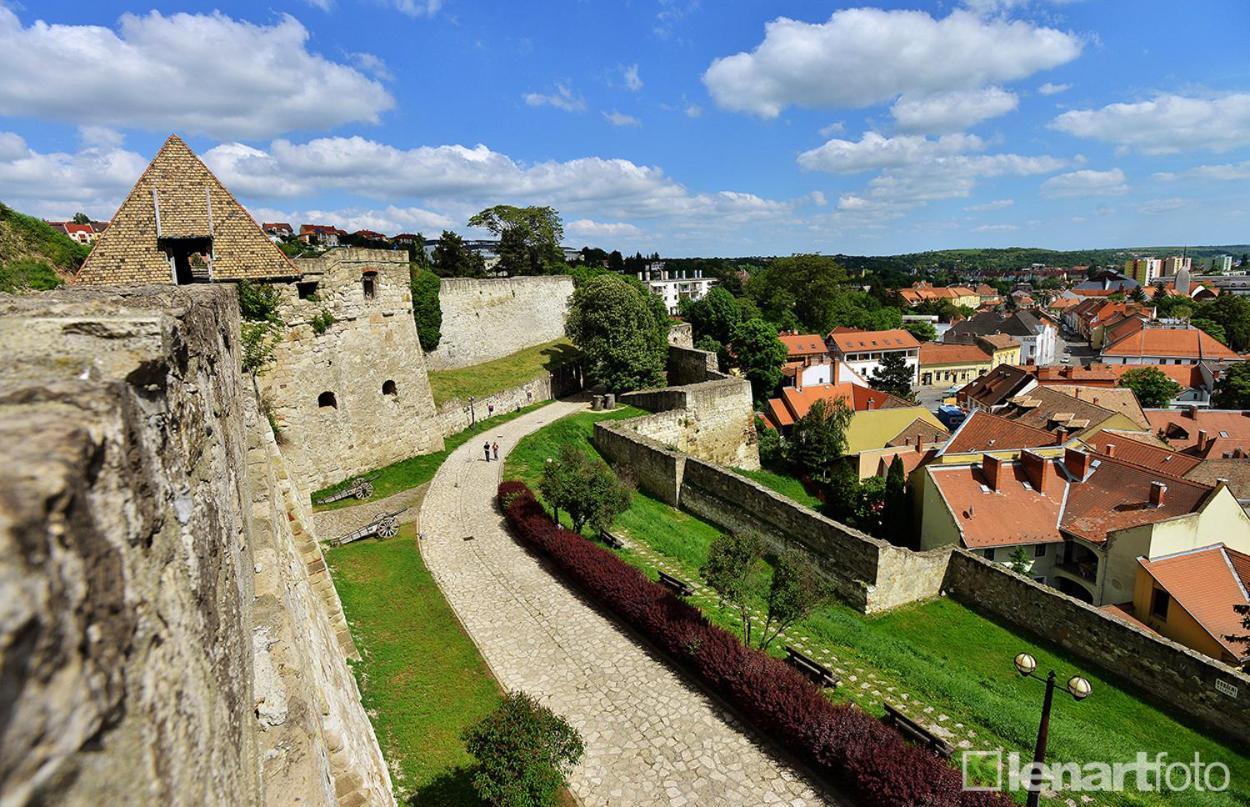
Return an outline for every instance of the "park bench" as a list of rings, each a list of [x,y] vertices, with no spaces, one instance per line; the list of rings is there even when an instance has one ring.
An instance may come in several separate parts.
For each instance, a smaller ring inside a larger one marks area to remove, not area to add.
[[[787,654],[786,662],[819,686],[826,688],[836,688],[840,681],[829,668],[792,647],[787,645],[783,648]]]
[[[618,537],[607,530],[600,530],[600,538],[603,543],[614,549],[622,549],[625,547],[625,543]]]
[[[896,707],[886,701],[884,705],[885,711],[883,722],[892,726],[906,738],[927,748],[943,758],[950,758],[954,750],[950,743],[938,736],[921,724],[904,714]]]
[[[689,596],[694,593],[693,588],[686,582],[662,571],[658,571],[659,582],[680,596]]]

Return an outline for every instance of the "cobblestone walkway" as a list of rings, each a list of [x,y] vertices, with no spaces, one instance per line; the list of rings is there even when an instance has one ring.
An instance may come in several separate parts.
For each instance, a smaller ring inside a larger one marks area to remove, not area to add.
[[[528,692],[576,725],[586,742],[586,755],[571,777],[571,789],[583,805],[825,804],[825,799],[807,781],[703,694],[556,580],[508,535],[493,504],[502,464],[483,461],[480,442],[472,441],[453,452],[433,479],[421,510],[424,557],[438,584],[503,686]],[[499,441],[502,455],[527,433],[586,405],[558,402],[504,424],[480,438]]]

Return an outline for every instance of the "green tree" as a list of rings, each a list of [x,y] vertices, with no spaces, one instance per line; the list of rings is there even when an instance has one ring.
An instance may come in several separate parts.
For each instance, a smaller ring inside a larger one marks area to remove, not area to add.
[[[607,267],[609,271],[616,272],[623,272],[625,267],[623,256],[619,250],[614,250],[608,255],[607,262]]]
[[[564,231],[559,213],[551,207],[497,205],[481,211],[468,221],[468,226],[486,228],[499,238],[500,268],[510,275],[537,275],[563,270],[564,265],[563,255],[560,246]]]
[[[1145,408],[1165,408],[1181,391],[1183,387],[1156,367],[1143,367],[1125,372],[1118,381],[1118,385],[1132,390],[1140,405]]]
[[[1221,326],[1227,338],[1226,344],[1235,351],[1243,352],[1250,348],[1250,299],[1235,294],[1224,294],[1203,305],[1195,313],[1193,321],[1209,321]]]
[[[1228,345],[1228,337],[1222,324],[1200,317],[1190,318],[1190,324],[1202,330],[1215,339],[1223,344]]]
[[[825,333],[834,326],[833,303],[848,278],[844,269],[832,257],[810,254],[777,258],[768,267],[753,275],[746,288],[768,318],[779,324],[783,324],[787,314],[792,314],[804,330]]]
[[[72,221],[77,224],[87,224],[91,223],[91,219],[84,212],[78,212],[73,215]]]
[[[432,270],[432,264],[430,256],[424,248],[425,238],[423,234],[417,233],[415,236],[415,241],[407,247],[410,264],[414,264],[421,269]]]
[[[756,401],[765,401],[781,382],[782,376],[781,368],[789,353],[772,325],[759,318],[736,324],[732,332],[731,351],[745,378],[751,383],[753,395]]]
[[[937,335],[935,327],[929,322],[921,320],[919,321],[908,321],[903,323],[902,327],[919,341],[924,342],[931,342],[937,340]]]
[[[441,340],[441,331],[442,315],[439,296],[441,285],[441,279],[432,272],[421,268],[415,263],[410,265],[410,286],[413,308],[413,313],[420,344],[425,351],[433,351]]]
[[[282,296],[275,285],[245,281],[238,282],[236,288],[240,309],[241,322],[242,368],[244,372],[257,373],[263,372],[274,359],[274,350],[282,335],[284,325],[278,311]]]
[[[726,346],[719,342],[712,336],[704,335],[694,342],[694,348],[717,354],[718,371],[725,372],[727,369],[729,358]]]
[[[663,384],[667,357],[669,321],[663,301],[636,281],[632,282],[619,275],[604,275],[594,278],[575,290],[570,305],[566,328],[568,335],[581,352],[586,373],[593,382],[604,384],[610,391],[623,392]]]
[[[441,277],[482,277],[485,272],[484,261],[480,255],[470,250],[460,236],[444,229],[433,251],[432,258],[432,267],[434,272]]]
[[[722,534],[712,541],[709,547],[707,560],[700,569],[700,574],[709,587],[718,593],[722,609],[727,603],[737,611],[742,622],[743,640],[749,646],[753,629],[751,607],[762,587],[764,568],[762,559],[763,543],[759,537],[750,533]]]
[[[904,399],[911,399],[912,392],[913,368],[907,364],[904,354],[895,350],[884,354],[877,368],[872,372],[869,382],[872,387]]]
[[[910,539],[911,531],[909,503],[906,494],[906,479],[902,458],[896,454],[888,467],[883,493],[882,530],[880,537],[899,545],[906,545]]]
[[[700,300],[690,302],[683,315],[691,324],[696,338],[703,336],[709,336],[722,344],[729,342],[732,337],[733,330],[739,321],[740,311],[736,300],[729,292],[721,288],[714,288]]]
[[[1009,560],[1008,565],[1012,570],[1020,574],[1024,574],[1028,572],[1031,567],[1031,561],[1023,547],[1017,547],[1012,553]]]
[[[1250,409],[1250,362],[1243,361],[1231,365],[1222,372],[1220,378],[1216,383],[1212,398],[1212,406],[1223,409]]]
[[[584,743],[578,732],[566,721],[524,692],[514,691],[506,696],[502,704],[480,721],[466,729],[462,737],[467,751],[477,760],[471,778],[474,790],[484,802],[501,807],[544,807],[555,804],[570,772],[584,754]]]
[[[1146,302],[1148,298],[1143,288],[1139,284],[1130,292],[1129,297],[1133,302]]]
[[[854,413],[840,397],[832,401],[818,400],[810,408],[808,412],[796,421],[792,428],[788,442],[790,463],[811,475],[814,480],[825,484],[832,480],[834,469],[846,451],[847,445],[846,432]]]
[[[761,633],[759,647],[766,650],[777,636],[833,599],[833,589],[820,573],[814,560],[801,550],[789,548],[779,556],[775,564],[767,598],[767,617]]]
[[[607,529],[618,515],[629,507],[632,495],[630,490],[605,463],[590,457],[576,446],[563,445],[558,458],[545,463],[539,492],[552,507],[558,520],[560,509],[568,513],[574,530],[580,534],[587,523],[596,529]]]

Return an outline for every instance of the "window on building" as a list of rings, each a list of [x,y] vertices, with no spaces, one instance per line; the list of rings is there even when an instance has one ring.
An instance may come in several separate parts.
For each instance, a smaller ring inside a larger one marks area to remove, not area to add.
[[[995,550],[991,548],[984,550],[984,557],[989,560],[993,560],[994,558]]]
[[[337,402],[335,394],[329,391],[325,391],[319,395],[317,400],[319,408],[337,408]]]
[[[374,299],[376,295],[376,273],[365,273],[362,277],[362,284],[365,299]]]
[[[1152,596],[1151,607],[1151,615],[1161,619],[1167,619],[1170,600],[1170,596],[1168,592],[1162,589],[1154,589]]]
[[[312,298],[315,296],[318,286],[316,281],[306,282],[297,283],[298,298],[302,300]]]
[[[1047,552],[1047,548],[1045,544],[1040,544],[1035,546],[1034,551],[1034,558],[1040,558],[1045,556]]]
[[[397,386],[395,381],[387,379],[382,386],[382,394],[393,397],[397,396]]]

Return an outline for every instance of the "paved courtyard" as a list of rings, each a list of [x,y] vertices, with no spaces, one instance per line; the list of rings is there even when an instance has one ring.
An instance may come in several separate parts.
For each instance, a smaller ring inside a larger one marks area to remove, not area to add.
[[[524,435],[557,418],[585,407],[584,403],[557,402],[498,427],[452,452],[431,483],[420,513],[424,557],[437,582],[498,679],[506,688],[527,691],[575,725],[586,741],[586,754],[571,778],[571,789],[583,805],[683,804],[822,804],[829,800],[719,706],[562,585],[511,538],[493,504],[502,464],[483,460],[482,441],[499,441],[502,456]]]

